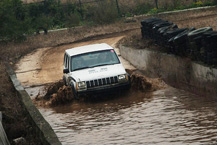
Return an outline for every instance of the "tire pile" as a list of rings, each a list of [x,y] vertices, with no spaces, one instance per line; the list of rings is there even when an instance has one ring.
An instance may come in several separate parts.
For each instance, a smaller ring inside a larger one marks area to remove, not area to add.
[[[217,63],[217,31],[212,31],[214,30],[210,27],[206,27],[198,29],[193,28],[195,27],[187,28],[180,28],[175,24],[171,22],[163,20],[159,18],[149,18],[142,21],[141,22],[142,28],[141,26],[142,37],[145,38],[153,39],[157,44],[166,48],[168,53],[174,54],[179,56],[188,57],[195,61],[201,61],[206,64],[212,65],[216,65]]]

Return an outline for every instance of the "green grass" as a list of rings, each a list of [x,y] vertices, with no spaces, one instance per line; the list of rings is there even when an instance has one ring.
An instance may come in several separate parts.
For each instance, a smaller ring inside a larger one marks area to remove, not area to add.
[[[171,11],[182,10],[193,8],[203,7],[208,6],[212,6],[217,5],[213,2],[206,2],[198,1],[198,2],[190,4],[191,5],[179,5],[174,8],[172,7],[162,8],[156,9],[158,8],[154,8],[147,12],[147,14],[155,14],[163,12]]]

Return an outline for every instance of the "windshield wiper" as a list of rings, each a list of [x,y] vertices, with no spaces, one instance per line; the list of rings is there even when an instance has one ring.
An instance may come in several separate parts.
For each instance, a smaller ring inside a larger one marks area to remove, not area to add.
[[[105,64],[101,64],[93,66],[94,67],[102,66],[107,65],[112,65],[117,64],[119,63],[111,63],[113,64],[109,63],[103,63]]]
[[[72,70],[73,71],[84,69],[89,68],[94,68],[91,66],[85,66],[87,67],[83,67]]]
[[[92,66],[87,66],[79,68],[72,70],[73,71],[84,69],[88,68],[92,68],[100,66],[108,65],[112,65],[117,64],[119,63],[115,63],[111,64],[109,63],[103,63],[105,64],[101,64]]]

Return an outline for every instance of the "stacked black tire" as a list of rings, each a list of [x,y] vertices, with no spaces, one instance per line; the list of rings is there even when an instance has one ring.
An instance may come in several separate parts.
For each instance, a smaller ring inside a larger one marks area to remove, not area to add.
[[[145,38],[153,39],[158,45],[162,46],[167,49],[168,53],[170,53],[181,56],[188,57],[195,61],[201,61],[207,64],[212,65],[217,65],[217,31],[213,31],[211,27],[207,27],[201,28],[196,30],[195,28],[180,28],[175,24],[171,22],[167,21],[157,18],[149,18],[142,21],[141,22],[142,28],[141,26],[142,37]]]

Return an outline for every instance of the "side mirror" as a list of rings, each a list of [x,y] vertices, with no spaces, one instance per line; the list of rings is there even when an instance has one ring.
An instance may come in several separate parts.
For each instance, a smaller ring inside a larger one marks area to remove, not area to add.
[[[69,69],[63,69],[63,73],[69,73]]]

